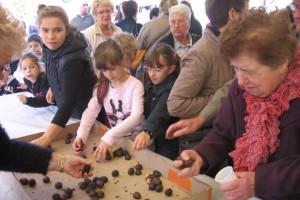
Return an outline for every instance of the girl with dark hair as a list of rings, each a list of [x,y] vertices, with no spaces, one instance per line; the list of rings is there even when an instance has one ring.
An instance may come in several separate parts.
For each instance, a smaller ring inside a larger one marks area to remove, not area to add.
[[[178,138],[170,140],[165,139],[166,131],[170,125],[178,121],[179,118],[171,117],[167,109],[167,105],[166,103],[171,90],[180,71],[180,57],[175,52],[171,46],[166,44],[160,44],[150,53],[148,64],[144,68],[148,74],[150,79],[146,85],[144,100],[144,113],[146,120],[142,126],[142,130],[136,138],[134,142],[134,149],[139,151],[145,149],[149,144],[152,138],[154,138],[155,144],[155,152],[170,159],[174,160],[178,156],[179,146]]]

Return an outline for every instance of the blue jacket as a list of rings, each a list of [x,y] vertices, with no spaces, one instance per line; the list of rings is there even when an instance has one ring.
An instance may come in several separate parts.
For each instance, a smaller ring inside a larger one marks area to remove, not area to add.
[[[142,24],[138,23],[137,23],[135,19],[126,18],[114,24],[119,27],[123,30],[123,31],[133,35],[134,37],[138,37],[137,36],[139,33],[142,27]]]

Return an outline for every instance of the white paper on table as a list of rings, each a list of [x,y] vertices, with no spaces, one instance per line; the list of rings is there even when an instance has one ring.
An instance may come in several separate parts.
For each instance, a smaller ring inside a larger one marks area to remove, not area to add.
[[[21,92],[23,93],[18,93],[0,96],[0,122],[3,128],[4,127],[10,138],[16,138],[25,136],[41,132],[43,132],[47,129],[51,122],[57,110],[57,107],[52,105],[47,107],[35,108],[26,105],[19,101],[17,95],[24,94],[29,97],[34,96],[28,92]],[[67,124],[71,124],[81,121],[77,119],[71,118]]]

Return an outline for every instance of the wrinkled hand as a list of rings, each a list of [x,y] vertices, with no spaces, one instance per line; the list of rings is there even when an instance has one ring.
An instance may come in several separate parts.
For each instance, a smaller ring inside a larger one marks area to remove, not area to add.
[[[55,99],[54,96],[52,92],[51,88],[49,88],[47,94],[46,95],[46,99],[49,104],[54,104],[55,102],[54,103]]]
[[[194,159],[195,160],[192,166],[191,167],[182,169],[179,173],[179,177],[190,178],[190,177],[199,175],[200,171],[200,167],[201,168],[203,164],[203,160],[195,150],[186,150],[181,153],[181,158],[184,160]],[[178,169],[180,169],[183,164],[183,161],[181,160],[176,160],[173,162],[173,166]]]
[[[146,149],[146,148],[149,144],[150,140],[150,136],[146,133],[142,131],[138,135],[135,139],[133,145],[133,149],[134,151],[138,151]]]
[[[76,138],[73,143],[72,145],[73,149],[76,153],[79,153],[86,149],[87,145],[83,143],[82,139],[80,138]]]
[[[171,139],[197,131],[199,129],[205,124],[206,120],[202,115],[199,115],[198,117],[190,119],[186,119],[178,121],[177,123],[170,125],[166,133],[166,137],[167,139]]]
[[[87,178],[93,176],[92,170],[93,172],[94,168],[93,166],[92,166],[90,171],[89,174],[85,173],[84,172],[84,176],[82,176],[82,171],[84,167],[84,165],[93,165],[91,164],[93,163],[89,161],[78,156],[66,155],[65,154],[65,158],[64,171],[65,173],[76,178]]]
[[[39,146],[46,147],[50,144],[50,141],[45,137],[44,136],[44,135],[40,137],[30,142]]]
[[[23,83],[19,83],[19,87],[18,85],[17,89],[21,89],[26,90],[28,89],[28,86],[27,85]]]
[[[94,153],[94,156],[97,161],[102,161],[106,160],[106,155],[108,152],[111,156],[111,158],[113,158],[112,149],[110,145],[101,140],[100,143]]]
[[[227,182],[220,185],[220,189],[223,193],[224,197],[229,200],[245,200],[251,197],[255,196],[254,187],[255,189],[255,172],[235,172],[236,174],[239,178],[233,181]]]

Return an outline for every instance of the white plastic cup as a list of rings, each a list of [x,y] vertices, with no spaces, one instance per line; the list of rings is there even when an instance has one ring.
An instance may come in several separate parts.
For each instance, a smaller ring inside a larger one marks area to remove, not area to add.
[[[238,178],[234,172],[232,167],[230,166],[228,166],[224,168],[219,171],[215,177],[215,181],[221,184],[231,181],[236,180]]]
[[[224,168],[219,171],[215,177],[215,181],[221,184],[231,181],[236,180],[238,178],[234,172],[232,167],[230,166],[228,166]],[[260,200],[260,198],[253,196],[255,197],[248,198],[248,200]]]

